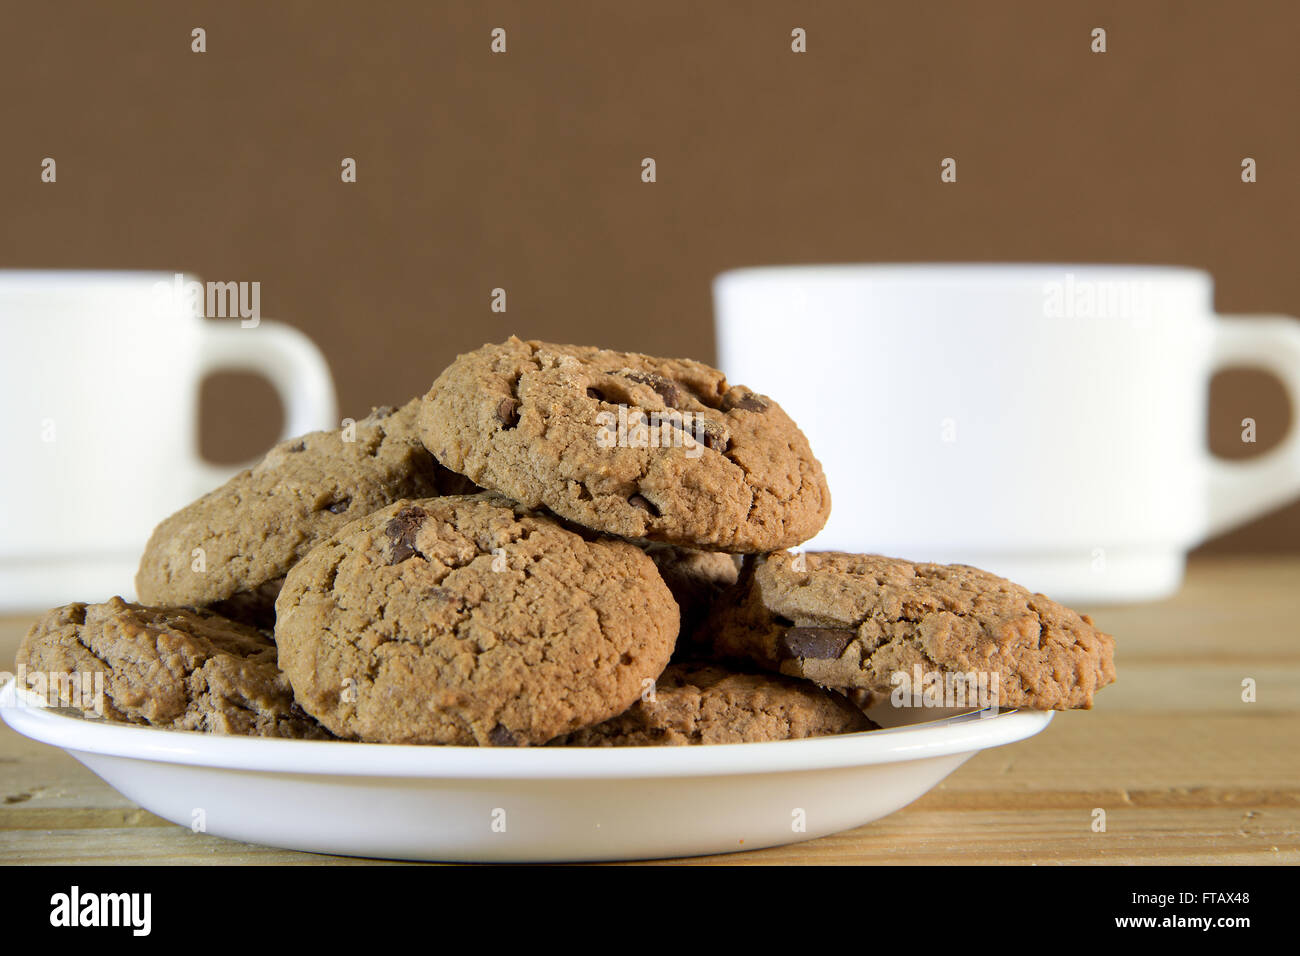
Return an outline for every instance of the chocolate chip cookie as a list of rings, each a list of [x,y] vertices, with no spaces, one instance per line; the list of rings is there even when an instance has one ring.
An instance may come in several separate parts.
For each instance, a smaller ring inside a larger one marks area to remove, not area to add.
[[[321,543],[289,572],[276,604],[279,660],[302,706],[338,735],[371,742],[503,746],[538,744],[623,712],[667,665],[678,629],[678,609],[649,556],[633,544],[592,534],[587,537],[495,494],[401,501],[348,525]]]
[[[1113,637],[1098,630],[1089,618],[995,575],[968,566],[924,564],[878,556],[830,552],[799,555],[783,552],[756,559],[747,566],[741,582],[717,607],[707,626],[718,654],[754,660],[765,667],[831,687],[859,689],[886,696],[894,689],[893,675],[976,673],[997,676],[996,702],[1003,707],[1062,709],[1091,707],[1095,691],[1115,680]]]
[[[551,743],[558,746],[643,746],[741,743],[805,738],[877,729],[875,724],[845,698],[807,682],[779,676],[742,672],[702,663],[673,663],[631,708],[614,718],[564,736]]]
[[[52,706],[62,703],[108,719],[171,729],[254,736],[327,739],[332,735],[295,705],[290,686],[276,664],[276,648],[266,634],[203,609],[142,607],[115,597],[103,604],[73,604],[50,611],[31,628],[20,647],[17,660],[28,688],[43,694]]]
[[[265,628],[273,624],[273,606],[285,573],[316,543],[351,520],[401,498],[474,491],[471,482],[440,467],[422,445],[414,431],[419,399],[400,408],[384,407],[341,430],[313,433],[278,444],[257,464],[160,523],[149,540],[136,577],[136,589],[143,603],[164,606],[212,606],[222,614]]]
[[[649,544],[643,548],[652,559],[682,612],[678,643],[679,648],[707,616],[714,602],[729,588],[736,584],[742,562],[740,556],[719,552],[704,551],[659,544]]]
[[[511,340],[462,355],[438,378],[425,399],[418,423],[425,443],[444,466],[534,508],[543,505],[569,520],[615,535],[720,551],[757,552],[792,546],[820,531],[830,511],[830,495],[822,470],[802,432],[772,399],[727,382],[722,372],[695,361],[665,359],[593,348]]]

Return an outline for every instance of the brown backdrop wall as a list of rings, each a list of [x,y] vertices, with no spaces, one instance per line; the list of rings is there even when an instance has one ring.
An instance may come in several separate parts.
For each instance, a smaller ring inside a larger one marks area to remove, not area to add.
[[[725,267],[776,262],[952,260],[1120,261],[1191,264],[1214,272],[1220,311],[1300,311],[1297,83],[1293,46],[1300,10],[1290,2],[1042,2],[525,4],[159,3],[22,4],[6,8],[0,33],[0,266],[188,269],[209,280],[262,282],[262,312],[307,330],[330,357],[345,414],[415,395],[454,354],[510,334],[712,358],[710,278]],[[1275,443],[1291,419],[1279,386],[1266,376],[1231,372],[1215,380],[1210,441],[1217,453],[1239,457]],[[221,375],[204,386],[204,450],[227,462],[253,455],[276,435],[279,419],[269,387],[253,379]],[[1216,549],[1289,549],[1300,545],[1300,507],[1290,507],[1211,544]],[[1260,444],[1243,448],[1239,421],[1256,418]],[[939,161],[958,159],[959,183],[940,184]],[[340,182],[341,158],[357,159],[358,183]],[[1108,30],[1108,53],[1090,52],[1090,30]],[[508,53],[489,52],[492,28],[507,30]],[[1242,184],[1240,161],[1256,158],[1260,181]],[[44,156],[58,161],[58,183],[40,183]],[[508,312],[489,310],[492,288],[507,288]],[[807,30],[807,54],[790,52],[792,28]],[[658,182],[642,184],[640,161],[656,158]],[[190,52],[192,28],[206,29],[207,53]]]

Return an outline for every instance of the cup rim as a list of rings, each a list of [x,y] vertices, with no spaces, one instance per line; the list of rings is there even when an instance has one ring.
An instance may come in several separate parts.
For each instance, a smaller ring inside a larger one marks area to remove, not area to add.
[[[1007,282],[1017,280],[1038,282],[1071,274],[1086,280],[1111,279],[1141,279],[1149,281],[1192,282],[1208,286],[1213,279],[1206,270],[1189,266],[1166,264],[1036,262],[914,262],[892,263],[798,263],[744,266],[725,270],[715,275],[715,285],[744,281],[765,280],[834,281],[870,280],[878,282],[904,281],[949,282]]]
[[[26,285],[40,287],[58,286],[62,290],[72,291],[76,287],[111,285],[125,285],[145,282],[174,281],[175,275],[181,275],[185,281],[196,279],[194,275],[184,270],[144,269],[60,269],[56,268],[10,269],[0,268],[0,289],[20,288]]]

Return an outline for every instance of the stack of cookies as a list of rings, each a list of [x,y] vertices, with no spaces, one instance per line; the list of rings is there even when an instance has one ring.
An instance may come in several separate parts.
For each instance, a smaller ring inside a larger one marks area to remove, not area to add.
[[[748,742],[872,730],[860,706],[892,692],[900,673],[995,674],[999,705],[1036,708],[1089,707],[1095,690],[1114,679],[1113,642],[1085,617],[982,571],[851,554],[790,552],[824,526],[831,504],[823,472],[800,429],[771,398],[728,383],[722,373],[698,362],[513,339],[458,357],[423,397],[343,426],[281,443],[260,463],[158,525],[142,558],[135,585],[142,603],[75,604],[49,612],[26,636],[18,661],[30,673],[104,674],[103,714],[111,719],[210,732],[416,744],[601,746]]]

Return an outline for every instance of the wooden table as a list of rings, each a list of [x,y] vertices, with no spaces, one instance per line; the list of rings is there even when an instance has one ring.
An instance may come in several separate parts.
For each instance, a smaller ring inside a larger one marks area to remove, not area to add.
[[[1027,742],[980,753],[918,802],[879,822],[844,833],[787,847],[693,860],[700,863],[1255,863],[1300,863],[1300,557],[1196,560],[1180,595],[1159,604],[1094,610],[1096,622],[1117,637],[1119,682],[1101,693],[1094,711],[1060,714],[1044,732]],[[370,862],[244,845],[173,825],[133,805],[64,753],[21,737],[0,724],[0,863],[221,863],[365,864]],[[29,616],[0,619],[0,670],[9,667],[30,620]],[[1242,702],[1242,681],[1250,677],[1257,686],[1256,702]],[[1106,832],[1093,832],[1094,808],[1106,810]]]

